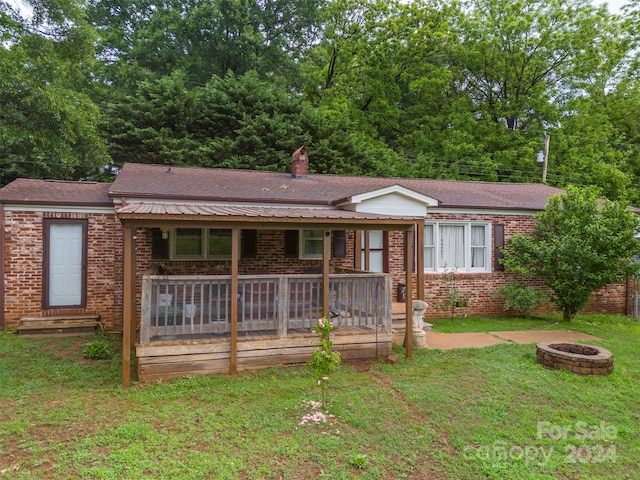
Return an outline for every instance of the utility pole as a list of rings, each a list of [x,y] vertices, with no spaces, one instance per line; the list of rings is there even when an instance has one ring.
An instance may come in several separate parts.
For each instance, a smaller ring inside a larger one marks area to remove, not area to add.
[[[543,164],[542,179],[542,183],[545,184],[547,175],[548,160],[549,148],[550,138],[549,134],[545,131],[545,136],[543,156]]]

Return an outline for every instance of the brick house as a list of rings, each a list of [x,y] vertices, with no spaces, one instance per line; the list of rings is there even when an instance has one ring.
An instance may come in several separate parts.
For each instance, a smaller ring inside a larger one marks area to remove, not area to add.
[[[291,173],[133,164],[126,164],[113,183],[47,181],[19,179],[0,189],[0,215],[3,220],[0,298],[2,327],[18,327],[25,318],[53,317],[62,321],[95,316],[108,331],[124,331],[123,380],[128,385],[129,344],[136,351],[139,379],[150,380],[186,374],[228,371],[270,364],[303,361],[315,344],[303,335],[320,315],[332,315],[344,334],[336,343],[346,357],[377,355],[391,351],[391,303],[403,300],[410,311],[411,298],[425,299],[433,306],[443,303],[448,291],[442,274],[455,269],[456,286],[467,296],[466,314],[504,314],[502,304],[490,297],[502,285],[516,280],[498,264],[499,249],[513,233],[529,233],[534,224],[534,213],[544,208],[548,197],[561,191],[545,185],[340,176],[308,174],[306,156],[303,149],[295,153]],[[626,314],[629,298],[626,285],[612,285],[593,295],[588,310]],[[427,316],[445,316],[443,312],[430,307]],[[404,284],[409,293],[401,300]],[[266,338],[272,347],[262,349]]]

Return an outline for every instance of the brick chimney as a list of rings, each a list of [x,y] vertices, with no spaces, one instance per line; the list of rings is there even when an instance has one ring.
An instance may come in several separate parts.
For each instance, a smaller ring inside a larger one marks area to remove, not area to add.
[[[308,157],[304,146],[302,146],[293,153],[292,158],[292,164],[291,168],[292,178],[302,179],[306,179],[308,174]]]

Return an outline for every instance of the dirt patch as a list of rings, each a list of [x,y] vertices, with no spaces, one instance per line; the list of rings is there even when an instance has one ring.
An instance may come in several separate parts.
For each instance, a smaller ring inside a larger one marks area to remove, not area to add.
[[[376,359],[368,359],[350,359],[345,361],[346,364],[355,368],[357,372],[368,372],[372,365],[380,364],[380,361]]]

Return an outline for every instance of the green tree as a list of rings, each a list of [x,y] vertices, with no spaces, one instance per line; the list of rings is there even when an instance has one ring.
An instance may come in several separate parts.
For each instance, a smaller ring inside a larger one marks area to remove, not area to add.
[[[640,252],[640,243],[634,236],[640,226],[639,217],[619,203],[607,200],[598,200],[597,189],[569,187],[567,193],[551,197],[545,210],[537,215],[537,224],[532,235],[515,235],[509,241],[502,262],[510,272],[541,278],[552,291],[552,300],[563,313],[563,319],[568,322],[584,307],[593,292],[609,284],[621,281],[628,275],[637,272],[638,266],[632,257]]]
[[[0,97],[0,183],[4,184],[16,177],[78,179],[93,176],[107,161],[106,149],[97,131],[99,110],[86,93],[89,85],[89,75],[93,61],[93,29],[85,20],[81,4],[70,1],[32,2],[33,14],[25,18],[4,2],[0,4]]]
[[[193,165],[210,167],[243,168],[284,171],[290,169],[291,153],[304,144],[310,156],[310,168],[311,172],[361,175],[393,175],[398,156],[384,145],[364,135],[346,121],[330,121],[327,117],[281,83],[261,80],[255,71],[237,76],[230,72],[222,78],[214,76],[205,86],[189,89],[181,72],[157,80],[141,82],[137,93],[108,104],[103,127],[115,165],[120,166],[125,162]]]
[[[239,76],[255,69],[262,78],[274,77],[289,80],[292,85],[299,82],[298,63],[309,42],[313,40],[318,12],[322,11],[325,0],[90,0],[90,19],[99,32],[100,58],[105,66],[104,75],[107,81],[135,88],[136,81],[167,76],[178,70],[182,71],[187,82],[203,86],[213,75],[222,77],[230,71]]]
[[[633,112],[640,108],[637,81],[632,60],[634,49],[633,36],[629,30],[629,24],[614,15],[605,15],[599,10],[599,26],[592,36],[591,44],[584,50],[572,84],[571,93],[564,104],[562,121],[550,131],[552,142],[548,181],[560,187],[569,184],[596,185],[607,199],[636,202],[639,197],[638,187],[634,183],[638,161],[638,151],[634,137],[638,134],[637,121]]]
[[[576,87],[590,80],[598,70],[596,62],[587,61],[594,45],[603,45],[602,37],[611,38],[615,35],[609,28],[613,25],[605,7],[595,8],[588,0],[518,0],[507,2],[496,0],[469,0],[462,3],[463,7],[451,19],[457,34],[447,47],[455,88],[467,101],[464,106],[475,120],[464,124],[470,144],[474,145],[488,160],[487,164],[493,169],[493,178],[487,175],[486,169],[479,168],[484,162],[472,157],[467,160],[468,170],[477,172],[488,180],[527,181],[538,181],[540,174],[533,161],[536,152],[541,149],[545,131],[562,124],[564,117],[571,113],[567,105],[570,100],[584,95],[584,90]]]

